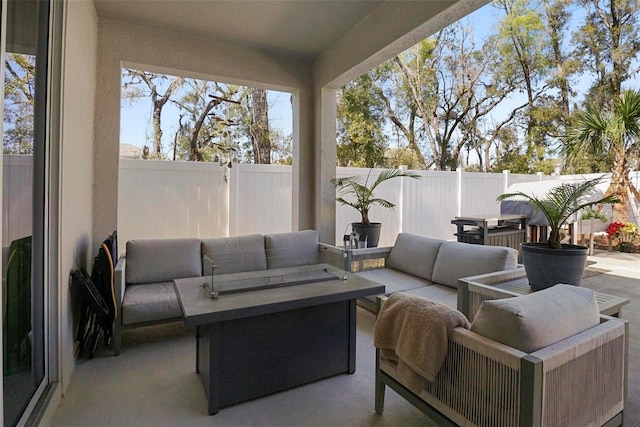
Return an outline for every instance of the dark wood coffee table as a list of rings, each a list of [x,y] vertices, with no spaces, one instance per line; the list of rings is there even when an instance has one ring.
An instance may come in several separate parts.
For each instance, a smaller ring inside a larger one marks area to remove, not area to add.
[[[301,268],[282,269],[224,275],[235,289],[240,288],[238,282],[253,283],[258,290],[222,294],[216,299],[211,298],[209,291],[202,284],[211,278],[201,277],[175,280],[174,284],[183,313],[185,325],[196,326],[196,370],[202,379],[208,401],[208,411],[211,416],[221,408],[338,374],[355,372],[356,330],[356,298],[383,293],[384,286],[346,272],[346,280],[341,279],[345,272],[329,266],[322,266],[339,277],[334,280],[313,281],[298,285],[288,283],[280,287],[264,286],[267,282],[259,279],[290,274],[300,275]]]
[[[502,271],[471,277],[463,278],[458,281],[458,291],[457,300],[458,310],[465,314],[471,322],[483,301],[509,297],[527,294],[531,292],[524,267],[511,270]],[[619,317],[622,307],[629,303],[629,299],[597,292],[595,294],[600,313],[611,316]]]

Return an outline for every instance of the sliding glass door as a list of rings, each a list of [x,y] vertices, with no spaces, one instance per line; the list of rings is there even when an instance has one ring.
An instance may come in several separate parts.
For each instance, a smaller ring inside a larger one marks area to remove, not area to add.
[[[45,266],[46,229],[48,134],[48,98],[49,6],[49,1],[18,0],[3,0],[3,29],[6,43],[4,55],[4,95],[2,177],[2,299],[3,421],[5,426],[19,425],[24,423],[47,384],[47,345],[46,332],[48,307],[46,303]]]

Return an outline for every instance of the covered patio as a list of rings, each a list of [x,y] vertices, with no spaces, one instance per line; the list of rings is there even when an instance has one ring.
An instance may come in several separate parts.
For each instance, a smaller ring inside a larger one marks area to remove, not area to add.
[[[341,375],[224,409],[211,418],[207,414],[207,404],[201,381],[194,370],[195,348],[193,333],[178,323],[127,331],[125,335],[122,354],[116,358],[110,357],[110,350],[102,349],[96,358],[78,366],[64,398],[58,407],[52,421],[53,426],[151,425],[158,426],[190,425],[333,426],[438,426],[389,388],[383,415],[377,415],[374,410],[375,351],[373,345],[374,313],[358,308],[357,369],[354,375]],[[640,415],[640,367],[635,362],[640,356],[640,255],[598,251],[594,256],[590,256],[583,286],[599,291],[629,298],[631,302],[622,309],[622,317],[630,322],[629,358],[630,362],[628,395],[624,425],[631,427],[639,425]]]
[[[96,249],[105,236],[118,229],[118,177],[120,130],[121,69],[127,67],[282,91],[291,93],[293,114],[293,160],[291,230],[318,229],[322,241],[333,241],[335,226],[335,192],[329,181],[335,174],[336,90],[356,77],[487,3],[487,0],[454,1],[306,1],[302,2],[258,1],[143,1],[84,0],[59,2],[60,14],[55,13],[52,39],[59,48],[52,59],[55,73],[51,84],[53,117],[59,117],[59,128],[52,129],[57,158],[52,159],[51,172],[53,193],[51,223],[47,230],[53,253],[48,259],[51,278],[48,283],[51,340],[49,344],[50,388],[33,419],[48,418],[50,411],[64,394],[77,366],[74,356],[74,338],[78,320],[69,286],[69,273],[78,268],[90,269]]]
[[[333,242],[336,228],[335,191],[329,182],[336,172],[336,90],[356,77],[489,2],[488,0],[334,1],[139,1],[84,0],[55,2],[62,16],[54,16],[51,87],[51,143],[53,153],[46,166],[51,192],[43,237],[48,249],[45,265],[47,351],[47,391],[28,409],[34,411],[27,422],[65,426],[88,425],[429,425],[426,417],[390,391],[385,416],[376,416],[373,410],[373,314],[358,309],[358,369],[355,375],[342,375],[224,410],[214,418],[208,417],[202,387],[194,369],[193,335],[178,323],[130,331],[125,335],[124,352],[115,359],[106,348],[93,360],[78,363],[73,355],[79,308],[72,302],[69,273],[78,268],[90,269],[98,244],[118,226],[118,178],[121,88],[121,70],[124,66],[288,92],[292,94],[293,126],[292,230],[318,229],[322,241]],[[631,299],[622,316],[631,322],[630,361],[640,357],[640,276],[638,255],[619,260],[620,254],[601,253],[591,258],[593,268],[605,271],[585,279],[585,286]],[[640,373],[637,365],[631,365],[626,425],[633,426],[640,420]]]

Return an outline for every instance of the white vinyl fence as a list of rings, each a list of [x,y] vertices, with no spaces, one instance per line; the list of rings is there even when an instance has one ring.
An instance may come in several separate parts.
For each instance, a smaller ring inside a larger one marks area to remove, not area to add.
[[[196,237],[203,238],[258,233],[263,234],[290,231],[292,206],[291,195],[291,168],[286,166],[250,165],[239,164],[226,171],[216,163],[176,162],[120,159],[118,202],[118,232],[120,243],[133,239],[175,237]]]
[[[224,180],[225,169],[216,164],[205,163],[173,162],[120,159],[118,210],[118,232],[121,243],[136,238],[182,237],[189,236],[203,238],[258,233],[262,234],[291,231],[292,215],[292,170],[290,166],[237,164],[227,172],[227,181]],[[396,204],[396,208],[392,210],[375,206],[370,213],[372,220],[383,223],[381,245],[393,244],[397,234],[402,231],[452,240],[455,229],[449,222],[460,214],[499,213],[499,206],[494,199],[511,184],[552,178],[547,176],[453,172],[417,171],[422,177],[418,180],[404,178],[387,181],[380,186],[377,195]],[[336,242],[341,242],[345,230],[350,231],[350,222],[359,221],[358,213],[354,209],[336,204]],[[367,175],[370,170],[357,168],[337,168],[337,176]],[[381,169],[373,170],[370,180],[374,180]]]
[[[237,164],[225,173],[225,169],[214,163],[178,162],[120,159],[118,194],[118,235],[123,248],[127,240],[139,238],[190,237],[220,237],[256,233],[263,234],[292,231],[292,170],[291,166]],[[512,184],[552,179],[573,180],[596,177],[600,174],[557,177],[503,173],[495,174],[463,172],[415,171],[422,177],[418,180],[404,178],[387,181],[380,186],[377,195],[397,204],[394,210],[374,206],[369,214],[372,221],[383,223],[380,245],[391,245],[400,231],[445,239],[454,239],[455,228],[450,222],[455,216],[468,215],[499,214],[499,204],[494,200]],[[3,204],[5,212],[3,219],[3,247],[8,246],[11,241],[31,234],[32,156],[16,156],[4,155],[3,160]],[[350,229],[350,222],[359,221],[359,215],[354,209],[336,204],[336,219],[335,242],[341,244],[343,234]],[[365,178],[370,170],[355,168],[337,168],[337,177],[360,175]],[[636,187],[640,189],[640,172],[632,172],[631,177]],[[637,207],[631,207],[630,221],[638,221]],[[370,180],[374,179],[381,169],[374,169]],[[609,183],[605,181],[602,185],[603,191]]]
[[[494,215],[500,213],[500,207],[495,198],[504,192],[509,185],[516,183],[538,181],[553,177],[541,175],[525,175],[505,173],[498,174],[436,171],[413,171],[420,175],[420,179],[404,178],[394,179],[382,183],[375,194],[381,198],[388,200],[396,205],[393,210],[375,206],[371,209],[369,216],[372,222],[382,222],[380,245],[392,245],[399,232],[408,232],[441,239],[454,239],[455,226],[450,223],[454,217],[464,215],[489,214]],[[337,204],[336,223],[336,242],[341,242],[345,230],[350,230],[349,223],[359,221],[359,215],[353,208]],[[341,177],[358,175],[366,179],[369,169],[353,168],[337,168],[337,176]],[[373,182],[382,169],[372,170],[369,182]]]
[[[2,247],[8,247],[10,243],[14,240],[32,235],[32,224],[33,172],[33,157],[26,155],[3,155],[3,188]]]

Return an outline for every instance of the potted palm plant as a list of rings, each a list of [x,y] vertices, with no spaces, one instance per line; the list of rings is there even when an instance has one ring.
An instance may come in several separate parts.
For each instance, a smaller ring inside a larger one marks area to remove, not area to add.
[[[341,178],[335,178],[331,180],[338,194],[336,200],[343,205],[350,206],[357,210],[361,216],[361,221],[352,223],[353,230],[360,235],[361,241],[366,239],[368,247],[377,247],[379,239],[381,227],[381,223],[377,222],[371,222],[369,218],[369,210],[374,205],[379,205],[386,208],[392,208],[396,205],[389,201],[375,196],[374,192],[381,183],[394,178],[405,177],[417,179],[421,176],[416,173],[397,169],[384,169],[369,186],[369,181],[372,170],[371,168],[365,180],[358,176],[352,176]]]
[[[577,183],[565,183],[553,188],[543,197],[532,196],[519,191],[498,196],[498,201],[515,198],[521,198],[529,202],[534,208],[536,212],[541,211],[546,218],[550,231],[547,243],[523,243],[521,247],[522,253],[522,259],[531,288],[535,291],[561,283],[579,285],[586,265],[588,247],[566,244],[561,244],[561,228],[572,215],[585,208],[604,203],[616,203],[620,201],[614,193],[599,198],[600,193],[596,193],[595,188],[602,178],[597,178]]]

